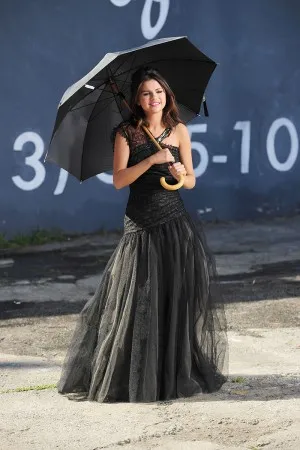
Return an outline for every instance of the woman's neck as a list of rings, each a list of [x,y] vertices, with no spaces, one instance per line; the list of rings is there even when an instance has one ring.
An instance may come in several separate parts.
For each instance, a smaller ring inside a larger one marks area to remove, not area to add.
[[[162,114],[157,114],[153,115],[146,117],[146,119],[149,125],[149,128],[154,134],[157,130],[159,132],[164,126],[162,118]]]

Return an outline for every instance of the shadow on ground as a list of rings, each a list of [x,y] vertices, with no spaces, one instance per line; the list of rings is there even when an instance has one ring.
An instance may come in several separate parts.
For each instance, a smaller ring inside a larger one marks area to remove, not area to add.
[[[235,376],[230,376],[227,381],[222,387],[220,391],[212,393],[198,394],[192,397],[160,402],[155,402],[159,405],[169,405],[176,402],[200,402],[223,401],[239,402],[244,401],[258,401],[277,400],[281,399],[286,400],[300,397],[300,377],[295,375],[257,375],[256,376],[244,375],[239,377]],[[60,366],[54,363],[34,361],[16,361],[12,362],[0,362],[0,370],[3,371],[39,369],[54,369],[57,373],[57,378],[59,378],[60,370]],[[71,400],[81,401],[86,399],[84,393],[64,394]]]

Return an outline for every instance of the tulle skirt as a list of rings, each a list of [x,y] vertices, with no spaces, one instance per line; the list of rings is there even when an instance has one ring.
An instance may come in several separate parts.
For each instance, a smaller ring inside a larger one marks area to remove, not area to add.
[[[208,249],[200,224],[196,226],[188,214],[184,213],[177,217],[145,229],[134,229],[129,218],[125,216],[125,232],[109,261],[94,296],[88,301],[81,312],[64,362],[57,390],[61,393],[82,393],[87,399],[102,402],[148,402],[185,397],[218,390],[226,380],[227,368],[227,347],[226,324],[223,301],[218,284],[214,260]]]

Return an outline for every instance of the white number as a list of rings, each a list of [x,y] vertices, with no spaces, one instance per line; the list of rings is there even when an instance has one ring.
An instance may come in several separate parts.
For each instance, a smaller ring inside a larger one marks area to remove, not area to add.
[[[65,188],[68,177],[68,173],[66,170],[62,169],[60,169],[59,177],[57,185],[54,191],[54,195],[59,195],[63,193]]]
[[[200,161],[197,167],[194,168],[195,176],[199,177],[206,171],[208,164],[209,161],[207,148],[201,143],[192,141],[191,143],[192,149],[193,150],[194,150],[198,153],[200,157]],[[205,133],[207,130],[207,124],[196,124],[194,125],[189,125],[188,128],[190,135],[191,139],[193,133]]]
[[[250,142],[251,122],[249,121],[237,121],[234,127],[234,130],[241,130],[242,132],[241,149],[241,173],[249,173],[250,148]]]
[[[149,40],[153,39],[162,29],[166,21],[168,14],[169,10],[169,6],[170,0],[146,0],[144,6],[141,17],[141,29],[144,37]],[[151,25],[151,10],[154,1],[160,4],[160,10],[158,20],[154,26]],[[130,3],[131,0],[110,0],[112,4],[118,7],[123,7]]]
[[[40,186],[43,182],[45,178],[46,171],[44,166],[39,159],[42,157],[44,150],[44,143],[41,137],[36,133],[31,131],[22,133],[15,141],[13,149],[16,151],[22,151],[24,144],[29,143],[33,143],[34,147],[34,152],[32,155],[25,157],[25,164],[33,168],[35,173],[35,174],[32,180],[28,181],[25,180],[18,175],[11,177],[16,186],[23,190],[28,191],[34,190]]]
[[[96,175],[99,180],[107,184],[113,184],[113,175],[110,175],[106,173],[103,173]]]
[[[165,24],[169,9],[169,0],[146,0],[144,6],[142,13],[141,20],[141,26],[142,32],[145,38],[149,40],[154,38],[160,31]],[[154,1],[160,4],[160,11],[158,20],[154,26],[151,25],[151,11],[152,5]]]
[[[111,0],[111,3],[116,6],[120,7],[125,6],[129,3],[130,3],[131,0]]]
[[[272,124],[268,133],[267,138],[267,152],[269,161],[273,168],[279,171],[286,171],[290,170],[293,166],[298,156],[299,142],[296,129],[293,123],[289,119],[285,118],[277,118]],[[282,127],[286,127],[289,133],[291,142],[290,152],[288,157],[286,161],[282,163],[277,159],[275,147],[275,139],[277,131]]]

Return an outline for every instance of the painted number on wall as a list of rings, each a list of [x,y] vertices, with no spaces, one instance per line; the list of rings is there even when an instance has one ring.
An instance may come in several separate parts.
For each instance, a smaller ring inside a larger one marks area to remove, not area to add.
[[[271,124],[266,137],[266,154],[271,167],[277,171],[284,172],[292,169],[297,160],[299,152],[299,140],[296,128],[292,122],[286,118],[278,118]],[[13,147],[14,151],[22,151],[25,145],[29,143],[33,144],[34,151],[31,155],[25,157],[24,164],[34,170],[31,179],[26,180],[19,174],[12,177],[12,180],[17,187],[25,191],[31,191],[37,189],[45,181],[46,171],[42,159],[44,152],[44,142],[40,135],[32,131],[22,133],[16,140]],[[194,124],[188,126],[191,140],[192,151],[197,154],[199,161],[194,168],[196,177],[202,176],[206,171],[210,162],[210,157],[207,147],[201,141],[201,135],[207,132],[207,124]],[[232,129],[241,132],[240,172],[243,174],[249,173],[250,167],[251,133],[251,121],[237,121]],[[277,133],[283,129],[288,133],[290,140],[290,145],[286,159],[280,161],[276,152],[276,145],[275,145]],[[57,184],[53,192],[55,196],[63,193],[68,179],[68,173],[62,168],[59,173]],[[96,175],[98,179],[107,184],[113,184],[113,179],[112,175],[105,173]],[[211,162],[216,163],[227,163],[227,155],[212,155]]]
[[[146,0],[143,9],[141,17],[141,27],[142,33],[145,38],[150,40],[154,38],[160,32],[164,25],[168,16],[170,0]],[[151,11],[154,3],[158,3],[160,8],[159,9],[159,15],[156,23],[152,26],[151,19]],[[130,3],[131,0],[111,0],[111,3],[116,6],[121,7],[125,6]]]
[[[34,144],[34,151],[32,155],[25,157],[25,164],[33,169],[34,174],[31,180],[25,180],[19,175],[13,176],[12,179],[16,186],[23,190],[28,191],[34,190],[40,186],[43,182],[45,178],[46,173],[45,168],[40,159],[42,158],[44,151],[44,143],[40,135],[34,132],[23,132],[16,140],[13,149],[16,151],[22,151],[25,144],[30,143]]]

